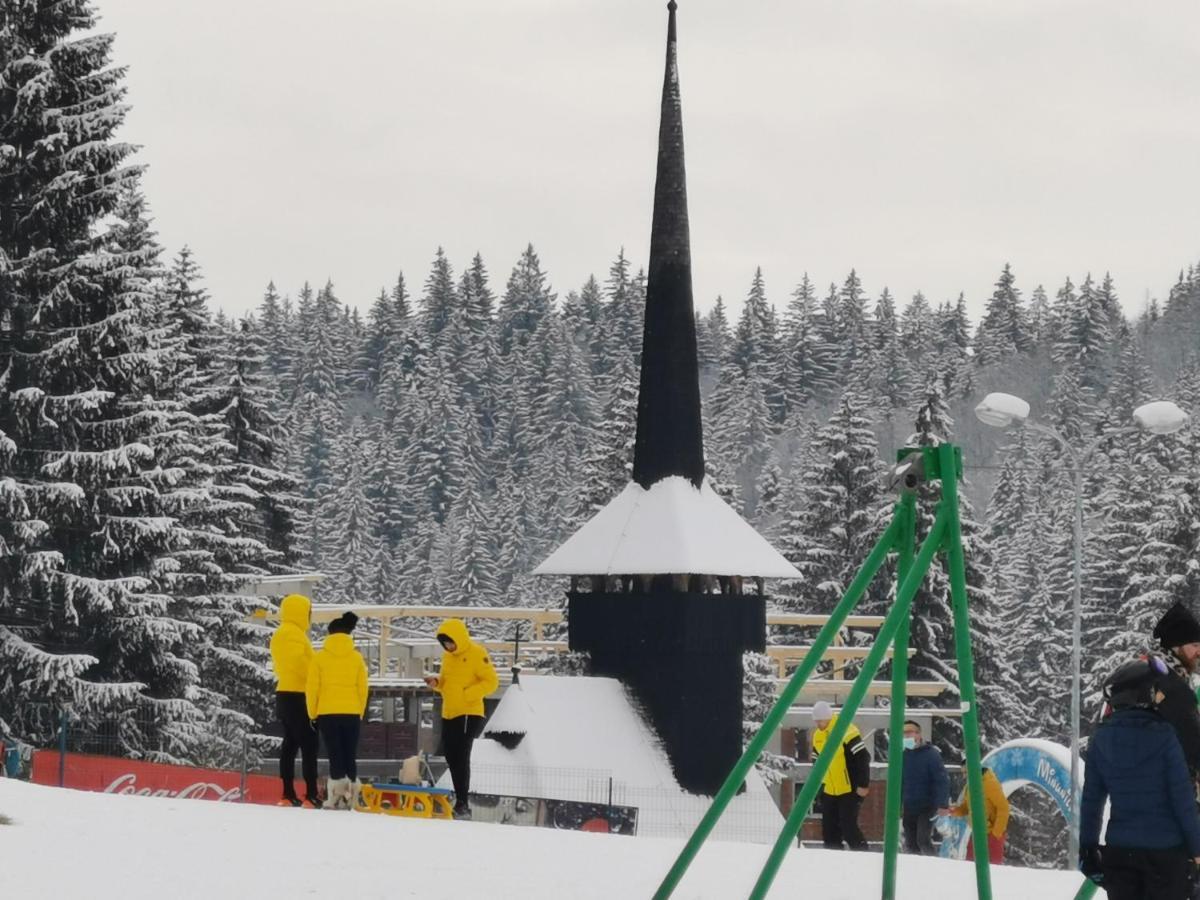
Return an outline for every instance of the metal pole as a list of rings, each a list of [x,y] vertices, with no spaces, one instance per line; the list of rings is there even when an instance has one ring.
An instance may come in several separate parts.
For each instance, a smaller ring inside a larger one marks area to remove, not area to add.
[[[946,513],[944,505],[939,511],[933,527],[923,544],[913,567],[898,589],[896,600],[879,631],[876,641],[857,676],[823,749],[814,766],[749,896],[749,900],[763,900],[805,819],[834,757],[842,751],[842,742],[853,717],[866,694],[869,685],[891,646],[902,621],[909,617],[911,602],[943,541],[946,529]]]
[[[900,841],[903,762],[902,734],[905,716],[910,618],[906,616],[898,628],[893,652],[891,706],[889,721],[889,748],[884,827],[884,862],[881,895],[882,900],[895,900],[897,860]],[[897,586],[903,583],[911,568],[915,549],[916,499],[915,492],[904,492],[896,513],[903,523],[898,543]]]
[[[783,690],[758,731],[714,798],[712,803],[653,896],[655,900],[665,900],[670,897],[730,801],[740,788],[746,776],[761,755],[771,737],[781,724],[795,698],[820,661],[824,653],[892,549],[900,530],[900,521],[894,518],[869,555],[842,599],[816,637],[812,646]]]
[[[1081,461],[1076,460],[1074,475],[1075,505],[1073,528],[1073,598],[1072,621],[1072,676],[1070,712],[1071,720],[1070,800],[1069,845],[1068,865],[1075,865],[1079,857],[1079,840],[1080,824],[1078,791],[1081,730],[1080,724],[1081,688],[1081,641],[1082,621],[1081,610],[1082,576],[1083,490],[1083,474]]]
[[[1070,716],[1071,745],[1069,815],[1069,863],[1073,865],[1077,862],[1079,849],[1079,774],[1081,731],[1081,656],[1082,608],[1082,566],[1084,519],[1084,498],[1083,475],[1085,465],[1103,441],[1140,431],[1136,426],[1123,427],[1096,437],[1081,453],[1077,453],[1070,444],[1056,429],[1039,423],[1027,422],[1028,427],[1054,438],[1072,463],[1074,488],[1073,555],[1072,636]]]
[[[246,799],[246,788],[248,765],[248,735],[243,734],[242,743],[242,757],[239,788],[239,802],[245,803]]]
[[[65,786],[65,769],[67,746],[68,712],[64,709],[60,713],[59,753],[60,753],[58,780],[60,788]]]
[[[983,791],[978,706],[975,685],[970,629],[964,553],[962,544],[958,497],[959,455],[956,447],[943,443],[939,448],[942,494],[948,515],[946,542],[957,660],[959,675],[959,691],[963,712],[963,725],[970,804],[970,823],[974,847],[978,900],[991,900],[990,855],[988,851],[986,806]]]

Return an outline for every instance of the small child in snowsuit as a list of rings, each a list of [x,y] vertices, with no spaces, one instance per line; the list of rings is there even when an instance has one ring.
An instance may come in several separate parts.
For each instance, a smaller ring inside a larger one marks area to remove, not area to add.
[[[1103,692],[1113,712],[1092,737],[1087,755],[1081,809],[1079,870],[1105,888],[1110,900],[1187,900],[1193,864],[1200,863],[1200,820],[1184,756],[1174,731],[1155,709],[1164,697],[1160,684],[1167,674],[1160,661],[1153,659],[1130,662],[1119,667],[1107,680]],[[1112,805],[1104,845],[1100,846],[1100,830],[1106,798]]]

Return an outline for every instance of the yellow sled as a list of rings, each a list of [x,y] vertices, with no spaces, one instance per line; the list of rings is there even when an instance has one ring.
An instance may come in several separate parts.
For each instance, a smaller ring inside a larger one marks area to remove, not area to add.
[[[390,784],[362,784],[357,811],[362,812],[407,817],[453,819],[452,790],[416,785]]]

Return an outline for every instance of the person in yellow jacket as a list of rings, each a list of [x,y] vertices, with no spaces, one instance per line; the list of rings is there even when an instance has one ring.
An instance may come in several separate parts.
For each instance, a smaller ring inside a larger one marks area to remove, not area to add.
[[[988,834],[988,855],[991,863],[996,865],[1003,864],[1006,834],[1010,813],[1010,804],[997,777],[991,769],[985,767],[982,771],[983,777],[983,788]],[[964,790],[962,802],[952,808],[951,815],[965,817],[970,815],[970,799],[968,791]],[[968,845],[967,860],[974,860],[973,837]]]
[[[273,669],[277,679],[276,694],[276,712],[283,729],[283,740],[280,752],[279,772],[283,785],[283,798],[278,805],[291,806],[320,807],[317,780],[318,735],[306,710],[305,692],[313,651],[308,635],[310,624],[311,604],[309,598],[295,593],[283,598],[280,607],[280,623],[271,638],[270,647]],[[294,781],[297,750],[301,753],[303,777],[306,789],[306,799],[302,802],[296,795]]]
[[[324,740],[329,759],[329,781],[327,787],[327,804],[332,808],[350,808],[355,805],[361,785],[357,777],[357,750],[361,722],[366,710],[368,697],[368,675],[365,660],[355,647],[351,636],[358,618],[353,612],[347,612],[327,626],[329,633],[320,651],[315,654],[309,669],[306,686],[307,714],[315,721]]]
[[[470,759],[473,743],[484,725],[484,698],[499,688],[498,676],[485,648],[471,640],[466,624],[458,619],[448,619],[439,628],[436,635],[444,650],[439,676],[429,676],[424,680],[442,696],[442,751],[450,771],[456,800],[454,812],[455,818],[469,819]]]
[[[856,726],[851,724],[844,735],[841,748],[832,761],[823,781],[821,799],[823,843],[826,848],[841,850],[844,842],[852,850],[868,850],[868,844],[858,824],[859,809],[863,800],[869,793],[870,781],[870,754]],[[813,707],[812,716],[817,727],[811,737],[812,757],[814,762],[824,749],[830,734],[837,720],[829,703],[820,700]]]

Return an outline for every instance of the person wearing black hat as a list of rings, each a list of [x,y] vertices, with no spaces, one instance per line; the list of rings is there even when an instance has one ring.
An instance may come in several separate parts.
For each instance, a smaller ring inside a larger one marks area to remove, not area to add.
[[[1152,658],[1123,663],[1107,678],[1103,693],[1112,711],[1090,741],[1081,800],[1079,870],[1106,889],[1109,900],[1185,900],[1190,896],[1192,868],[1200,863],[1200,816],[1195,805],[1192,784],[1175,732],[1157,711],[1165,698],[1163,686],[1170,676],[1162,660]],[[1111,807],[1103,846],[1100,834],[1106,799]]]
[[[1174,728],[1182,749],[1189,772],[1194,783],[1200,771],[1200,712],[1190,679],[1200,665],[1200,622],[1185,604],[1178,602],[1163,615],[1152,632],[1162,649],[1162,661],[1167,665],[1168,677],[1160,683],[1165,697],[1157,711]]]
[[[333,809],[349,809],[356,805],[360,786],[357,776],[357,749],[361,721],[365,714],[368,696],[368,675],[365,661],[354,645],[351,634],[359,618],[352,612],[347,612],[328,624],[328,635],[321,649],[314,656],[309,670],[306,688],[307,710],[322,736],[329,758],[329,776],[326,807]]]

